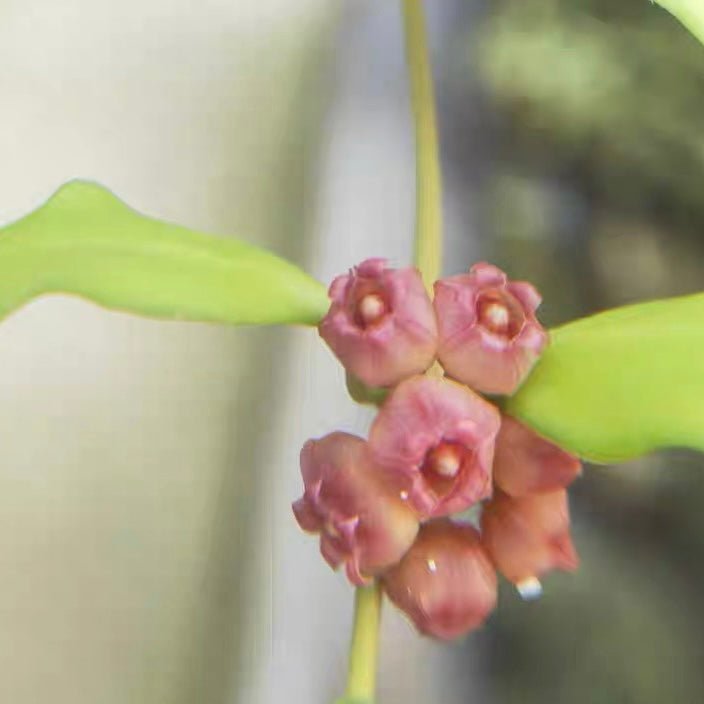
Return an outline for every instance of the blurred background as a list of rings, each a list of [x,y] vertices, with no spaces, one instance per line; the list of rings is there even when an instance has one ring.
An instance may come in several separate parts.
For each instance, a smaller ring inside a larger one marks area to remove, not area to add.
[[[310,330],[240,329],[143,321],[59,296],[35,302],[0,325],[0,700],[22,704],[196,704],[329,704],[343,686],[353,592],[320,561],[314,540],[298,532],[288,508],[301,489],[296,456],[303,441],[338,427],[363,433],[371,418],[345,396],[342,371]],[[145,0],[5,0],[0,34],[0,222],[10,221],[42,202],[61,183],[75,176],[99,180],[141,211],[200,229],[242,237],[290,257],[325,281],[370,254],[409,263],[413,228],[414,161],[398,3],[366,0]],[[542,322],[553,325],[609,306],[704,289],[704,130],[704,50],[669,15],[645,0],[446,0],[427,3],[437,87],[445,183],[446,273],[457,273],[479,258],[492,260],[517,278],[531,279],[543,293]],[[571,491],[575,539],[583,562],[578,574],[550,576],[541,601],[524,604],[506,584],[488,626],[452,647],[422,640],[389,607],[384,614],[380,704],[569,702],[573,704],[699,702],[704,691],[702,610],[704,537],[702,457],[670,451],[614,468],[591,467]]]

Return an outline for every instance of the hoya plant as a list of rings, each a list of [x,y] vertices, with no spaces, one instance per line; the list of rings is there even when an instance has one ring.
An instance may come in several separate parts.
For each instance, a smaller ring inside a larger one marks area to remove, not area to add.
[[[300,452],[301,496],[292,498],[292,521],[317,538],[323,559],[334,569],[341,568],[356,592],[348,681],[339,704],[370,704],[374,701],[379,620],[384,596],[406,615],[422,636],[451,641],[477,630],[496,607],[499,574],[529,600],[541,594],[543,580],[553,570],[576,571],[580,559],[571,537],[567,489],[582,470],[582,461],[617,463],[669,446],[704,450],[704,293],[616,308],[548,330],[539,322],[540,293],[516,271],[507,273],[487,262],[472,262],[442,276],[441,180],[432,83],[421,0],[401,0],[416,134],[417,202],[415,262],[392,269],[378,250],[325,286],[289,262],[241,241],[200,233],[138,214],[104,187],[88,181],[68,182],[37,210],[0,230],[0,315],[5,316],[40,294],[69,293],[103,306],[149,317],[237,325],[308,325],[344,366],[350,396],[377,409],[367,438],[330,428],[327,435],[307,441]],[[661,4],[704,42],[704,5],[698,0],[661,0]]]

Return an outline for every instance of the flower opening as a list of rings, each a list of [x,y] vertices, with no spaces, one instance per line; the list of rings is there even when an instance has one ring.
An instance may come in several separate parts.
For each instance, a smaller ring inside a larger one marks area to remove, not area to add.
[[[410,501],[422,516],[437,517],[463,510],[491,494],[491,471],[495,439],[500,423],[499,414],[495,407],[467,388],[450,380],[417,376],[403,382],[389,395],[372,425],[369,442],[374,458],[410,495]]]
[[[534,287],[527,282],[510,282],[500,269],[484,262],[473,266],[468,273],[443,279],[435,283],[435,308],[438,316],[439,334],[438,358],[448,375],[482,392],[501,394],[512,394],[525,378],[537,360],[548,341],[547,333],[534,316],[541,299]]]
[[[319,326],[320,334],[347,370],[367,386],[374,387],[392,386],[408,376],[425,371],[434,361],[437,345],[437,326],[434,309],[424,286],[419,272],[414,268],[396,269],[388,268],[384,259],[372,258],[364,261],[347,274],[336,277],[329,289],[331,307]]]

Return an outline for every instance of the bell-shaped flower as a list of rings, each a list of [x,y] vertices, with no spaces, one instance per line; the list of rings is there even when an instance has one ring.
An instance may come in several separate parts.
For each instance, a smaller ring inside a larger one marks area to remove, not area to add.
[[[505,273],[496,267],[486,263],[477,263],[467,273],[436,281],[434,303],[438,318],[439,334],[438,357],[447,374],[479,391],[494,394],[512,394],[526,377],[548,342],[548,334],[535,317],[535,312],[542,299],[533,286],[526,282],[509,282]]]
[[[521,496],[532,493],[550,492],[567,486],[581,473],[581,463],[578,457],[567,452],[556,445],[540,436],[524,424],[509,416],[502,415],[501,426],[496,442],[493,470],[495,484],[505,492],[513,496]]]
[[[528,599],[541,593],[538,577],[554,569],[572,571],[577,568],[579,560],[570,536],[569,527],[570,522],[567,493],[564,489],[549,493],[535,494],[515,498],[497,491],[492,499],[483,506],[481,518],[482,541],[496,567],[507,579],[515,584],[522,595]]]
[[[383,587],[390,600],[407,614],[421,633],[443,639],[456,638],[481,625],[497,603],[497,579],[495,570],[481,543],[478,532],[470,525],[441,518],[423,525],[414,544],[401,561],[383,575]]]
[[[307,441],[302,449],[300,459],[305,490],[303,496],[293,504],[293,510],[300,526],[306,531],[320,533],[320,547],[322,555],[334,570],[344,564],[348,578],[354,585],[361,585],[386,568],[398,562],[413,542],[418,530],[418,518],[372,460],[365,440],[347,433],[335,432],[320,439]]]
[[[373,423],[370,431],[369,444],[375,459],[407,494],[412,505],[423,517],[438,517],[461,511],[492,494],[492,466],[495,439],[500,425],[500,416],[496,407],[463,385],[443,378],[415,376],[400,383],[387,397]]]
[[[390,387],[408,376],[424,372],[434,362],[437,346],[437,326],[434,309],[419,272],[415,268],[395,269],[387,268],[385,259],[373,258],[364,261],[349,272],[334,279],[329,289],[331,307],[319,326],[319,333],[347,370],[369,387]]]

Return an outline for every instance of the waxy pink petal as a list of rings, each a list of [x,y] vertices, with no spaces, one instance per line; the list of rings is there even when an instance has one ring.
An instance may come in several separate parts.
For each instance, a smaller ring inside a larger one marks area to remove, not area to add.
[[[507,415],[503,415],[500,429],[496,442],[493,469],[495,484],[505,492],[513,496],[521,496],[532,493],[551,492],[568,486],[581,473],[581,463],[578,457],[563,450],[556,445],[541,437],[524,424]]]
[[[330,286],[331,307],[319,326],[319,333],[347,370],[369,387],[389,387],[407,376],[424,372],[434,362],[437,346],[437,324],[432,303],[425,289],[419,272],[414,268],[396,269],[387,268],[385,259],[373,258],[364,261],[345,275],[337,277]]]
[[[380,469],[373,463],[365,440],[346,433],[335,432],[319,440],[308,440],[301,451],[301,469],[305,488],[304,495],[293,504],[294,514],[303,530],[320,533],[320,548],[323,556],[334,570],[343,565],[352,584],[361,585],[386,568],[398,562],[413,542],[418,530],[418,518],[393,486],[389,485]]]
[[[440,519],[423,525],[415,542],[400,563],[383,575],[383,586],[390,600],[408,615],[421,633],[442,639],[454,639],[481,625],[497,604],[497,577],[491,562],[482,546],[478,532],[471,525]]]
[[[382,406],[370,430],[369,445],[376,462],[385,469],[401,490],[407,492],[411,503],[423,517],[438,517],[461,511],[491,494],[494,445],[500,424],[500,414],[493,405],[461,384],[442,378],[416,376],[402,382],[391,393]]]
[[[519,585],[554,569],[573,571],[578,567],[578,557],[569,533],[569,512],[567,494],[564,489],[549,493],[529,495],[517,499],[498,491],[489,503],[484,505],[481,518],[482,541],[498,570],[510,581]]]
[[[479,391],[496,394],[512,394],[527,376],[548,342],[548,334],[534,316],[541,297],[533,286],[526,282],[510,282],[500,269],[484,262],[473,266],[468,273],[446,278],[436,282],[434,304],[438,319],[439,332],[438,357],[447,374]]]

